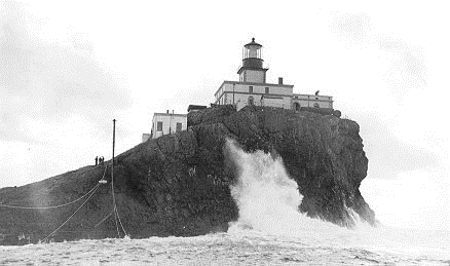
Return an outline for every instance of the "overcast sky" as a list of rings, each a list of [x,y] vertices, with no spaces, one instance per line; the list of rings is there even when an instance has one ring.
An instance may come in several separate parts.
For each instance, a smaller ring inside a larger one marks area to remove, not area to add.
[[[369,162],[369,176],[363,183],[363,194],[383,219],[393,224],[406,223],[391,214],[403,211],[405,219],[413,219],[411,226],[422,226],[429,221],[419,222],[417,218],[435,207],[436,228],[449,228],[449,156],[450,138],[446,113],[450,94],[448,76],[449,49],[448,28],[450,24],[445,1],[417,4],[406,1],[373,1],[369,3],[361,1],[317,1],[312,4],[299,1],[280,1],[269,4],[261,1],[157,1],[116,1],[30,1],[24,2],[0,1],[0,187],[25,185],[93,163],[96,155],[111,158],[112,119],[116,118],[116,154],[125,151],[140,143],[142,133],[150,132],[151,114],[169,109],[179,113],[186,113],[188,104],[209,104],[214,100],[213,94],[224,80],[238,80],[236,72],[241,60],[241,48],[253,38],[264,47],[264,60],[269,64],[268,83],[276,83],[278,77],[284,77],[285,83],[294,85],[294,93],[313,93],[319,89],[321,94],[334,96],[334,107],[342,111],[343,116],[359,122]],[[388,206],[392,212],[377,211]]]

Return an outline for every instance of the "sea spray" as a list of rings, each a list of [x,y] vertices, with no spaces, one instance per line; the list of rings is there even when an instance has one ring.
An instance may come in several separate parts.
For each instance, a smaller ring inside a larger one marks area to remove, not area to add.
[[[382,226],[375,228],[362,221],[356,213],[350,208],[346,208],[356,225],[353,229],[338,226],[329,222],[310,218],[299,212],[298,208],[303,198],[299,192],[297,183],[289,177],[285,169],[281,158],[262,151],[247,153],[238,147],[234,142],[229,140],[226,145],[228,156],[236,168],[237,181],[231,186],[232,196],[239,209],[239,220],[231,224],[227,234],[239,237],[255,237],[255,235],[293,240],[304,245],[325,248],[336,248],[366,250],[373,252],[392,253],[403,256],[407,255],[441,258],[449,258],[448,237],[447,231],[440,235],[431,231],[406,231],[401,229]]]
[[[271,234],[290,236],[298,236],[310,238],[312,232],[315,234],[314,239],[319,235],[323,235],[324,240],[330,237],[341,237],[335,232],[343,232],[347,230],[336,225],[307,217],[299,212],[298,208],[301,203],[302,196],[299,192],[297,183],[289,177],[284,167],[281,157],[277,157],[262,151],[258,151],[251,153],[247,153],[238,147],[234,142],[229,140],[227,143],[227,149],[237,168],[238,181],[231,188],[231,194],[239,209],[239,220],[231,226],[230,232],[237,230],[233,227],[248,228]],[[328,231],[333,231],[336,233],[330,235]]]
[[[295,181],[289,178],[282,164],[281,158],[274,158],[270,155],[260,151],[250,154],[246,153],[237,147],[232,141],[228,141],[227,146],[238,168],[238,179],[236,184],[231,187],[231,193],[239,208],[239,221],[241,225],[265,231],[280,230],[284,225],[279,228],[273,225],[280,225],[279,217],[295,215],[294,216],[298,214],[297,208],[301,202],[301,195],[299,194],[297,185]]]

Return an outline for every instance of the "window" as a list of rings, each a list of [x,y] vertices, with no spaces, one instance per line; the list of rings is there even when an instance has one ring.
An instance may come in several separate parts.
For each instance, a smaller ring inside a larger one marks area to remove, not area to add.
[[[162,130],[163,126],[163,122],[161,121],[162,122],[157,122],[157,131],[162,131],[163,129]]]
[[[314,103],[314,105],[312,105],[316,108],[319,108],[320,107],[318,103]]]
[[[176,132],[178,132],[182,131],[182,123],[176,123]]]
[[[295,102],[294,105],[294,110],[298,112],[299,111],[301,110],[300,104],[297,102]]]
[[[253,93],[253,86],[249,86],[249,93]]]
[[[253,106],[254,104],[254,98],[251,96],[249,96],[248,99],[248,104],[249,106]]]
[[[269,94],[269,87],[265,87],[265,94]]]

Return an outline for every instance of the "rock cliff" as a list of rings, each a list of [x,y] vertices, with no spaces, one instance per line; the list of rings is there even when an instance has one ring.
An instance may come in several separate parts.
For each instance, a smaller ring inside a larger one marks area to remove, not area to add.
[[[230,186],[236,179],[236,167],[224,147],[227,138],[235,139],[245,151],[264,150],[282,158],[288,173],[298,184],[300,192],[304,197],[298,210],[312,217],[317,217],[344,226],[351,226],[353,222],[348,211],[350,208],[371,225],[375,223],[375,216],[359,191],[360,182],[366,177],[368,165],[359,131],[359,126],[355,121],[309,112],[298,112],[266,107],[247,107],[237,112],[230,106],[220,106],[188,114],[188,130],[143,143],[118,156],[114,170],[114,184],[117,207],[124,229],[133,237],[181,235],[188,236],[226,230],[229,222],[238,219],[238,209],[230,194]],[[98,183],[105,171],[104,165],[86,167],[22,187],[0,189],[0,204],[19,206],[49,206],[69,202],[85,194]],[[35,242],[51,233],[79,207],[85,198],[75,203],[59,208],[31,210],[0,207],[0,243],[7,244]],[[88,201],[67,224],[51,237],[55,240],[123,236],[123,231],[117,232],[113,211],[109,166],[106,170],[106,179],[110,183],[101,185]]]

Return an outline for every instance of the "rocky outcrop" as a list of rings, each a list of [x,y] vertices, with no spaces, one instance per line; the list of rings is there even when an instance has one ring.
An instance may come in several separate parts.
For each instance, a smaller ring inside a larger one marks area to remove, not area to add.
[[[114,170],[114,184],[118,211],[125,230],[133,237],[180,235],[186,236],[226,230],[229,222],[238,219],[238,209],[230,194],[230,186],[236,179],[236,168],[224,149],[227,138],[235,139],[245,151],[263,150],[281,156],[289,175],[298,183],[300,192],[304,197],[299,209],[311,217],[317,217],[344,226],[353,225],[348,209],[352,209],[362,219],[374,225],[375,221],[374,213],[367,204],[359,191],[359,187],[367,172],[368,162],[364,152],[358,124],[350,120],[308,112],[298,112],[266,107],[247,107],[237,112],[230,106],[220,106],[188,114],[188,130],[143,143],[118,156]],[[104,172],[104,166],[88,166],[83,168],[33,184],[16,188],[5,188],[0,190],[0,204],[23,206],[56,205],[74,200],[87,192],[98,183]],[[81,201],[62,208],[44,210],[25,210],[0,207],[0,243],[12,243],[17,242],[17,236],[23,234],[22,241],[36,241],[45,237],[70,216],[81,205]],[[112,212],[111,185],[101,185],[91,198],[67,224],[51,237],[55,240],[110,237],[124,235],[122,231],[117,232],[114,215],[107,216]],[[110,181],[110,167],[106,171],[106,179]]]

